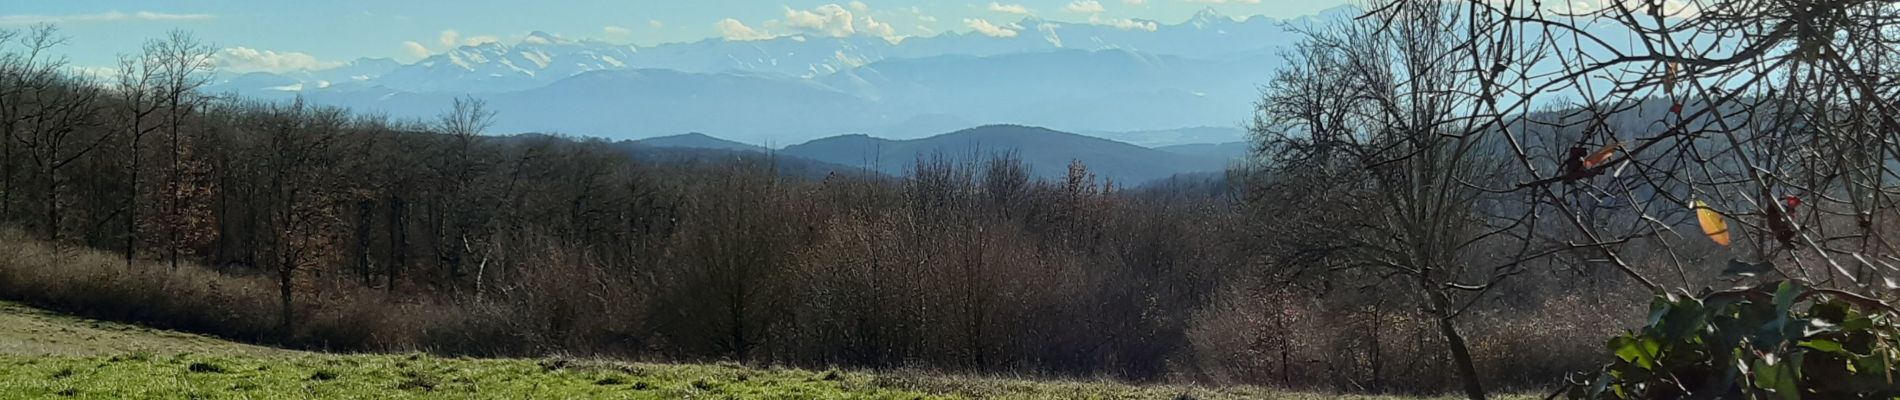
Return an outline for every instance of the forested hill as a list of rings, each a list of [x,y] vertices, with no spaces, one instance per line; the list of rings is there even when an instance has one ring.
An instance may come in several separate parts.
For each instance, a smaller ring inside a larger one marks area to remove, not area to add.
[[[996,125],[974,128],[915,140],[889,140],[860,135],[839,136],[788,147],[782,151],[786,154],[846,165],[858,165],[893,174],[900,174],[914,168],[919,159],[940,157],[953,162],[974,163],[998,156],[1010,156],[1021,160],[1034,176],[1045,179],[1059,179],[1067,175],[1071,162],[1079,161],[1097,176],[1125,185],[1138,184],[1180,173],[1222,170],[1226,167],[1226,161],[1193,158],[1119,142],[1041,128],[1009,125]]]
[[[1156,149],[1101,138],[1034,127],[1010,125],[991,125],[909,140],[887,139],[858,134],[828,137],[775,150],[694,133],[615,143],[633,153],[649,153],[662,159],[697,158],[688,156],[752,157],[742,153],[767,154],[782,166],[802,171],[869,171],[900,177],[917,168],[919,162],[982,163],[999,156],[1020,160],[1034,178],[1046,180],[1065,179],[1073,162],[1078,162],[1096,177],[1124,186],[1138,186],[1179,174],[1222,172],[1241,156],[1235,149],[1246,149],[1243,143]]]

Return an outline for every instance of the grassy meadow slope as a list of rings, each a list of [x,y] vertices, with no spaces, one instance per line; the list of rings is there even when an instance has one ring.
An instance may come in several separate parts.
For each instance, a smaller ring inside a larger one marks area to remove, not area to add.
[[[424,355],[344,355],[303,352],[233,343],[197,335],[66,316],[10,303],[0,303],[0,399],[53,398],[186,398],[203,399],[274,398],[584,398],[649,399],[697,398],[830,399],[1291,399],[1401,399],[1396,397],[1344,396],[1272,392],[1256,388],[1209,389],[1175,386],[1133,386],[1101,382],[1042,382],[994,378],[951,377],[918,373],[870,373],[746,367],[732,363],[705,365],[664,365],[556,358],[526,359],[443,358]]]
[[[81,398],[104,399],[137,398],[239,399],[244,398],[589,398],[662,399],[687,398],[842,399],[1401,399],[1393,397],[1292,393],[1254,387],[1135,386],[1111,382],[1038,381],[992,377],[952,376],[911,371],[857,372],[743,366],[735,363],[668,365],[565,358],[448,358],[422,354],[338,354],[289,350],[240,343],[189,333],[78,317],[6,301],[20,301],[92,312],[104,316],[134,318],[159,312],[174,316],[191,311],[190,298],[239,295],[244,278],[228,276],[190,265],[172,271],[141,265],[136,274],[110,255],[88,249],[64,249],[58,265],[48,263],[46,246],[13,232],[0,230],[0,305],[0,399]],[[158,311],[96,311],[105,303],[98,296],[136,296]],[[170,295],[130,291],[122,279],[160,279]]]

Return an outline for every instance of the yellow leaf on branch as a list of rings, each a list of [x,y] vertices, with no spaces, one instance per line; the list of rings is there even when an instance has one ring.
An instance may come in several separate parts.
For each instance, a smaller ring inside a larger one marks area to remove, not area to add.
[[[1729,246],[1731,242],[1728,228],[1724,217],[1701,200],[1694,200],[1692,206],[1696,212],[1703,232],[1713,241],[1723,246]]]

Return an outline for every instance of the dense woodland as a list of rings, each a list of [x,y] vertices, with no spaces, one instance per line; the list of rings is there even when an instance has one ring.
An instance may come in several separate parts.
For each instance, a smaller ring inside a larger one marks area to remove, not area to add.
[[[1267,87],[1256,126],[1257,156],[1222,177],[1186,177],[1137,188],[1105,185],[1078,162],[1059,180],[1040,180],[1006,152],[978,159],[921,157],[900,177],[865,171],[816,177],[785,171],[769,157],[642,157],[604,140],[546,135],[502,136],[487,129],[497,116],[473,99],[447,104],[435,121],[394,121],[372,113],[291,102],[260,102],[203,92],[213,49],[183,32],[149,42],[143,53],[126,55],[114,76],[74,74],[61,62],[59,32],[52,27],[0,32],[1,216],[12,261],[0,261],[0,296],[78,313],[134,320],[250,341],[335,351],[422,351],[474,355],[577,354],[657,360],[730,360],[752,363],[1252,384],[1348,391],[1403,392],[1541,390],[1604,362],[1601,340],[1637,323],[1660,285],[1688,288],[1720,286],[1730,253],[1696,234],[1686,198],[1728,193],[1739,227],[1737,253],[1775,259],[1776,220],[1742,210],[1756,191],[1781,191],[1815,164],[1774,164],[1768,183],[1730,180],[1758,151],[1691,155],[1788,139],[1798,133],[1737,130],[1715,144],[1679,138],[1614,154],[1641,169],[1694,159],[1708,174],[1674,176],[1660,171],[1635,184],[1567,154],[1634,136],[1604,122],[1658,118],[1637,96],[1580,108],[1537,110],[1472,95],[1513,73],[1526,80],[1537,60],[1477,72],[1442,59],[1464,56],[1474,22],[1431,2],[1406,2],[1314,34]],[[1799,181],[1815,211],[1858,204],[1833,192],[1885,188],[1827,184],[1846,174]],[[1680,112],[1668,122],[1685,131],[1797,113],[1780,111],[1737,119]],[[1782,275],[1860,273],[1796,261]],[[1819,227],[1849,216],[1816,212],[1805,217]],[[1509,54],[1507,47],[1484,47],[1486,57]],[[1888,229],[1883,221],[1857,225],[1865,231]],[[1892,209],[1877,199],[1865,215]]]

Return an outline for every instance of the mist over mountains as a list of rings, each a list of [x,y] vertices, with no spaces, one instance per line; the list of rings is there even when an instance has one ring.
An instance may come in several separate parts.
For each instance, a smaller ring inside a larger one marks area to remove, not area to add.
[[[499,114],[496,132],[543,132],[630,139],[700,132],[746,144],[774,147],[845,134],[860,134],[896,140],[915,139],[990,124],[1039,126],[1151,146],[1241,141],[1240,123],[1248,118],[1259,87],[1280,63],[1279,48],[1299,38],[1287,28],[1304,22],[1258,17],[1234,19],[1209,10],[1176,24],[1137,20],[1118,25],[1075,24],[1028,18],[1006,26],[1019,34],[1010,38],[973,33],[953,33],[893,41],[880,38],[797,35],[750,41],[716,39],[645,47],[572,39],[537,31],[516,42],[463,46],[408,64],[386,59],[361,59],[333,69],[293,73],[221,74],[210,89],[278,101],[300,96],[312,103],[383,112],[398,118],[427,118],[445,109],[453,97],[468,95],[487,100]],[[1348,7],[1321,14],[1351,13]]]

